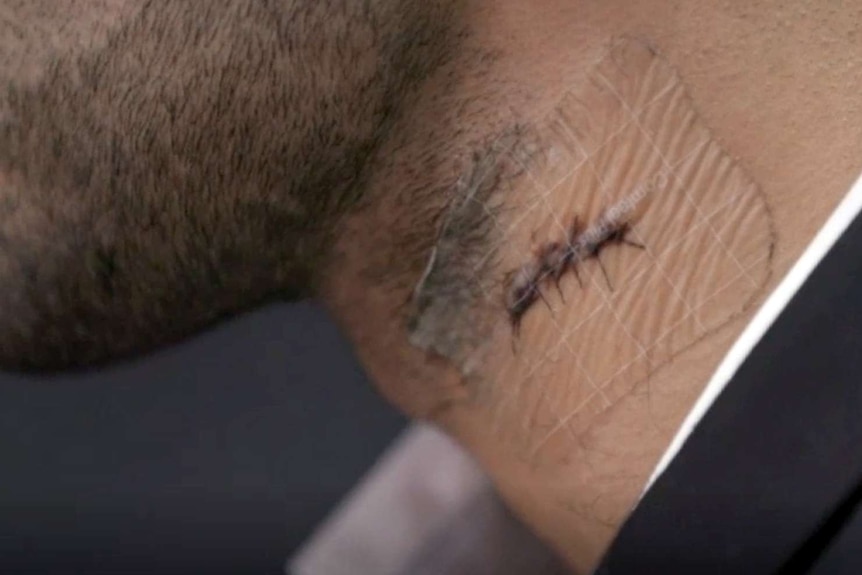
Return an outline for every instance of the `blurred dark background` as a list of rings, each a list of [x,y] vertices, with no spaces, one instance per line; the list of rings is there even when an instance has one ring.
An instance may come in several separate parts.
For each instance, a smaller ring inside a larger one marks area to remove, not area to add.
[[[205,334],[152,355],[95,372],[48,378],[0,375],[0,573],[12,575],[35,573],[171,573],[175,574],[282,573],[284,561],[363,474],[406,423],[372,391],[341,335],[318,307],[304,304],[276,305],[226,323]]]

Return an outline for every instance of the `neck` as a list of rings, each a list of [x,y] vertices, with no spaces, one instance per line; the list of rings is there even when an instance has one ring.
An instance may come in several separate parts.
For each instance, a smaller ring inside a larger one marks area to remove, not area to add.
[[[754,311],[796,258],[856,177],[862,155],[862,47],[850,41],[858,19],[823,7],[815,18],[796,3],[752,3],[584,2],[548,1],[478,3],[471,15],[472,43],[459,70],[431,80],[412,113],[399,146],[387,150],[388,164],[371,178],[372,190],[425,190],[410,201],[380,203],[354,219],[344,266],[328,282],[328,301],[357,342],[359,354],[384,392],[408,412],[435,418],[482,459],[513,506],[584,571],[596,560],[641,492],[657,460],[713,370]],[[405,261],[398,255],[417,254],[396,280],[367,283],[368,254],[380,254],[380,261]],[[563,263],[578,273],[547,274],[550,260],[556,267],[576,221],[581,255]],[[409,222],[392,236],[380,232],[388,221]],[[423,228],[418,213],[440,214]],[[529,300],[506,293],[514,283]],[[477,65],[468,61],[475,54],[492,54]],[[414,304],[407,318],[396,301]],[[623,238],[643,248],[625,249]]]

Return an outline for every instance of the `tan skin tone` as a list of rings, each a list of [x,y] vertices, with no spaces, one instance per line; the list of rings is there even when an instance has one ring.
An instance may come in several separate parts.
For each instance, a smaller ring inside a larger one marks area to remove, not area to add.
[[[422,267],[412,266],[383,289],[378,274],[388,266],[408,227],[425,246],[434,244],[435,225],[405,226],[412,206],[390,201],[389,191],[409,184],[414,152],[431,136],[456,151],[499,135],[512,120],[528,126],[538,121],[573,86],[577,86],[613,37],[628,35],[647,39],[679,73],[705,125],[757,183],[770,208],[775,232],[775,252],[768,281],[755,298],[758,304],[786,272],[846,192],[862,166],[862,37],[860,9],[852,5],[811,7],[802,2],[584,2],[557,0],[468,2],[459,15],[471,32],[463,50],[496,54],[480,68],[467,67],[452,87],[451,68],[430,74],[416,98],[370,162],[367,206],[340,220],[331,256],[317,272],[317,293],[346,331],[379,391],[405,412],[437,422],[477,456],[511,506],[581,573],[595,565],[638,496],[654,466],[709,376],[758,306],[754,304],[650,374],[649,382],[614,400],[565,440],[554,441],[539,463],[500,438],[500,430],[518,429],[524,420],[515,408],[496,418],[465,378],[459,363],[411,345],[405,325],[405,305],[422,276]],[[78,18],[39,50],[21,51],[20,64],[3,80],[24,81],[39,77],[52,53],[78,49],[81,34],[99,36],[99,21],[109,28],[135,10],[135,1],[104,3],[93,0],[74,3]],[[526,317],[518,361],[528,362],[535,350],[528,345],[575,318],[533,311]],[[446,123],[444,94],[455,91],[478,102],[469,129],[458,131]],[[543,375],[543,386],[556,402],[574,387],[572,359],[565,356]],[[502,365],[480,365],[480,370],[494,371],[493,389],[505,391],[519,384],[507,358]],[[501,199],[512,207],[525,204],[531,192],[523,178],[514,177]],[[604,257],[612,277],[640,255],[609,246]],[[22,13],[23,36],[4,34],[0,41],[18,49],[27,44],[27,24],[38,15]],[[522,244],[503,244],[503,260],[517,262],[530,247],[527,236]],[[460,173],[457,163],[429,167],[431,177],[444,180]],[[578,293],[571,273],[561,286],[567,295]],[[0,173],[0,187],[14,185],[16,174]],[[494,339],[494,344],[511,355],[509,339]],[[42,16],[41,26],[56,26],[49,16]],[[506,310],[500,310],[499,322],[507,323]],[[591,340],[603,341],[601,327]],[[633,316],[650,311],[634,307]],[[427,249],[417,261],[427,261]]]
[[[710,2],[686,3],[683,11],[673,3],[574,2],[552,1],[531,4],[495,2],[495,14],[486,18],[488,42],[502,41],[517,47],[499,65],[539,100],[558,98],[576,61],[569,54],[596,48],[610,35],[628,32],[653,38],[685,78],[702,114],[728,148],[741,159],[761,186],[774,212],[778,241],[772,285],[780,279],[858,175],[862,150],[862,48],[854,18],[840,11],[812,10],[819,18],[805,18],[794,4],[748,3],[733,14]],[[579,442],[566,445],[571,460],[565,466],[534,469],[497,442],[495,429],[479,409],[464,401],[435,413],[435,420],[465,444],[491,472],[505,498],[582,573],[594,566],[640,493],[653,468],[709,376],[750,317],[751,311],[730,323],[716,335],[678,356],[671,366],[654,374],[650,384],[654,392],[647,403],[644,393],[627,396],[597,418]],[[385,317],[390,301],[375,301],[374,294],[361,291],[349,272],[333,275],[327,300],[360,344],[359,352],[381,389],[399,405],[422,412],[428,388],[434,386],[444,398],[459,398],[459,375],[406,346],[390,348],[399,338],[396,328],[374,319]],[[560,365],[548,387],[557,390],[570,384],[571,365]],[[370,339],[391,330],[394,335],[378,348]],[[537,314],[537,323],[555,330],[551,317]],[[523,104],[519,111],[528,116],[531,108]],[[503,378],[498,386],[515,385]],[[834,44],[824,43],[824,37],[835,38]]]

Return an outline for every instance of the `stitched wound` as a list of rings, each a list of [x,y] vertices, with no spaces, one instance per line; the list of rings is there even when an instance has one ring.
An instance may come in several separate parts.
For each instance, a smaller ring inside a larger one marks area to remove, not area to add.
[[[582,289],[573,273],[561,274],[559,293],[553,282],[540,286],[552,309],[536,304],[522,316],[514,354],[502,343],[485,356],[486,377],[472,379],[475,402],[489,410],[498,430],[534,462],[555,461],[557,452],[586,431],[598,415],[642,384],[649,385],[649,377],[695,343],[709,336],[752,305],[769,278],[775,238],[770,212],[762,194],[740,164],[723,150],[699,116],[678,75],[656,52],[636,40],[618,40],[588,76],[588,81],[567,93],[545,124],[537,128],[541,145],[526,166],[527,203],[507,212],[502,271],[529,267],[543,246],[564,240],[574,218],[579,218],[588,233],[609,222],[631,226],[627,238],[645,247],[641,250],[617,245],[606,247],[595,261],[583,260],[576,270],[586,278]],[[493,338],[500,341],[513,337],[502,313]],[[488,305],[505,300],[505,282],[488,294]],[[613,284],[605,283],[602,267]],[[497,385],[505,373],[507,384]]]

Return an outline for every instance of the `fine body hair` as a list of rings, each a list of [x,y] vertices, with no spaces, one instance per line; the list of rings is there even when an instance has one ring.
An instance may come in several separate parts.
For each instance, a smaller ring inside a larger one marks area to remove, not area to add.
[[[44,71],[5,73],[0,91],[0,363],[11,368],[54,368],[86,364],[174,340],[230,314],[271,298],[304,296],[314,291],[316,269],[330,246],[339,217],[363,204],[369,160],[386,140],[423,81],[451,59],[463,37],[457,0],[436,2],[404,0],[217,0],[202,2],[155,0],[135,5],[101,40],[76,51],[45,49]],[[9,13],[0,27],[0,51],[7,59],[26,52],[28,15],[11,24]],[[64,28],[63,16],[43,17],[41,29]],[[5,6],[14,19],[17,2]]]

